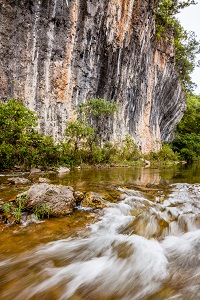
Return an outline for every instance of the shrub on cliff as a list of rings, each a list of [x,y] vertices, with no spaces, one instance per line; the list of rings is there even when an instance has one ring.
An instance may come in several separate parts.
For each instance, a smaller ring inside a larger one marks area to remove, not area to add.
[[[14,100],[10,100],[5,104],[0,102],[0,169],[11,168],[16,164],[23,165],[26,167],[29,167],[39,165],[50,165],[54,164],[58,161],[59,157],[59,151],[58,146],[54,145],[53,139],[50,137],[46,137],[40,134],[34,129],[37,125],[37,118],[34,112],[31,111],[20,103],[19,101],[12,99]]]

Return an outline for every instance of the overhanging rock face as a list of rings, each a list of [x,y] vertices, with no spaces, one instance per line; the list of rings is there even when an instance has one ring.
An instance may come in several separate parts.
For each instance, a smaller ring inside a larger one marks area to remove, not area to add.
[[[56,138],[61,138],[63,134],[67,120],[76,118],[75,108],[79,103],[93,97],[99,97],[109,100],[113,100],[119,104],[119,110],[109,123],[109,131],[105,133],[105,139],[122,141],[126,134],[130,134],[143,152],[160,149],[160,141],[170,140],[177,122],[181,119],[185,108],[185,99],[175,67],[173,46],[161,40],[157,42],[155,38],[154,1],[128,0],[7,0],[0,0],[0,58],[0,97],[2,101],[11,98],[22,99],[25,105],[36,112],[40,118],[39,130]]]

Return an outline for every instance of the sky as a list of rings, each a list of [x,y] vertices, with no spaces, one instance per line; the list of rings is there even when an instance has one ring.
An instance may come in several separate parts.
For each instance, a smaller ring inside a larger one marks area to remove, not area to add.
[[[200,40],[200,0],[196,1],[199,4],[195,5],[191,5],[191,6],[184,9],[177,15],[177,17],[180,21],[181,25],[188,31],[194,31],[198,40]],[[195,94],[200,95],[200,67],[196,67],[191,77],[192,77],[193,82],[197,85],[197,87],[194,91]],[[200,60],[200,55],[198,55],[197,60]]]

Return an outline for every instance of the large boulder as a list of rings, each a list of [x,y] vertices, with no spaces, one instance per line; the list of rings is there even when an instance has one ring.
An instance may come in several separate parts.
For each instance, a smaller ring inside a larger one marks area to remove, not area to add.
[[[81,206],[84,207],[88,207],[96,209],[102,209],[106,207],[108,207],[108,206],[102,195],[99,194],[94,192],[87,192],[82,202],[81,201]]]
[[[18,195],[18,199],[22,197],[26,199],[24,205],[26,209],[33,212],[37,214],[44,215],[59,216],[66,215],[72,213],[75,205],[76,201],[73,195],[73,188],[68,186],[56,185],[49,184],[45,183],[37,184],[30,187],[28,191],[22,194]]]

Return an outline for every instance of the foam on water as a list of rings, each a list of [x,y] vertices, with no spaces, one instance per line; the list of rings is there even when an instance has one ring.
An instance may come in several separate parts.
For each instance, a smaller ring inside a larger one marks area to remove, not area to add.
[[[110,207],[103,210],[103,214],[100,220],[90,226],[88,233],[75,238],[70,238],[49,243],[22,257],[14,258],[12,262],[6,262],[6,269],[3,261],[0,265],[0,271],[4,266],[4,273],[10,280],[14,278],[16,282],[20,283],[22,278],[27,274],[27,280],[19,286],[16,293],[7,290],[0,294],[5,299],[19,300],[24,299],[49,299],[50,294],[52,299],[72,299],[79,296],[83,299],[121,299],[125,300],[140,299],[150,299],[156,293],[161,293],[160,299],[200,299],[200,239],[199,220],[200,206],[199,202],[200,194],[200,187],[196,185],[182,185],[174,186],[173,192],[164,202],[158,203],[148,200],[139,192],[120,189],[126,196],[124,200],[116,204],[110,204]],[[16,275],[8,276],[11,266],[20,265],[20,270]],[[167,290],[166,294],[162,294],[163,290]],[[30,271],[36,275],[30,275]],[[52,296],[55,292],[56,296]]]

